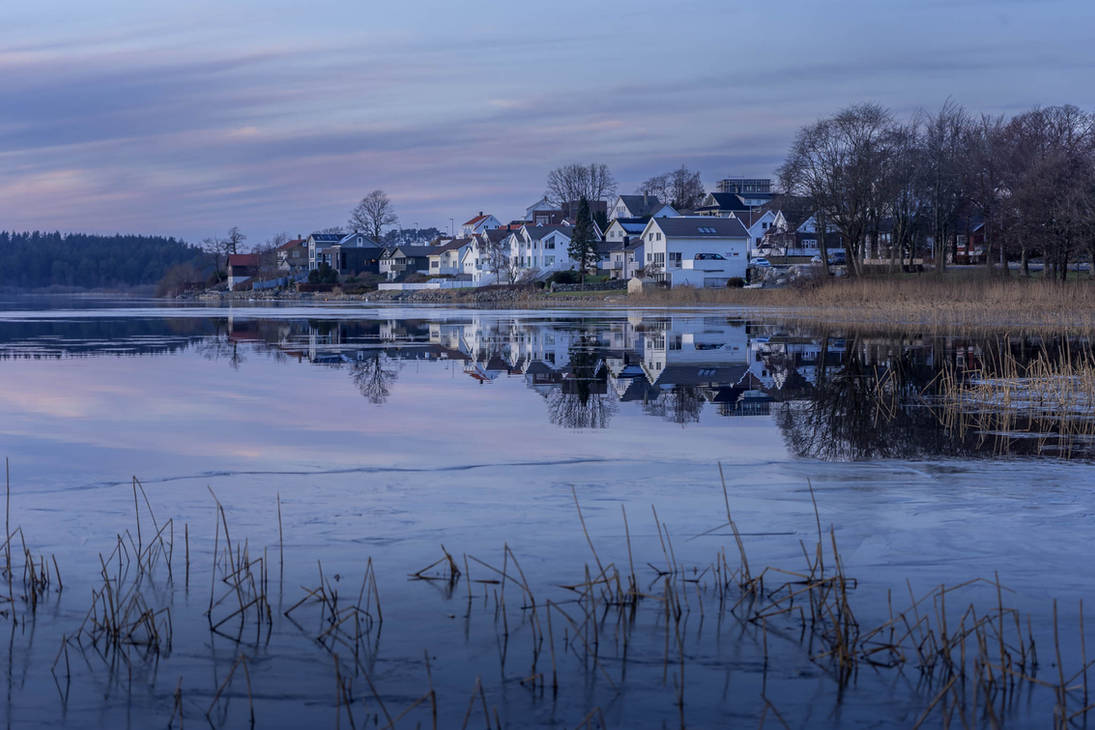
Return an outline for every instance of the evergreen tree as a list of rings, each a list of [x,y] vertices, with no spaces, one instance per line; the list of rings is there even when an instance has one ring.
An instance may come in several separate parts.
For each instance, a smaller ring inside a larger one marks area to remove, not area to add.
[[[581,274],[583,284],[585,275],[596,263],[596,244],[593,221],[588,200],[583,197],[580,201],[575,223],[567,252]]]
[[[0,288],[38,288],[56,286],[113,289],[155,284],[175,265],[186,263],[205,269],[209,259],[198,249],[176,239],[154,236],[117,235],[113,236],[13,231],[0,233]]]

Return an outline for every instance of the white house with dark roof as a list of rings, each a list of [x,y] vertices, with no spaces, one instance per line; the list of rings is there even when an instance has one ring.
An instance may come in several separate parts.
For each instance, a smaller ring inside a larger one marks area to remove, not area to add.
[[[634,195],[619,195],[614,204],[608,209],[608,220],[612,221],[619,218],[662,217],[669,217],[678,215],[677,211],[670,205],[662,203],[656,195],[636,194]]]
[[[667,281],[671,286],[724,287],[730,278],[745,278],[748,265],[749,232],[739,219],[702,216],[670,218],[652,218],[647,224],[642,234],[645,259],[644,267],[655,279]]]
[[[573,228],[568,225],[549,225],[539,226],[526,224],[517,231],[513,231],[509,237],[511,265],[522,273],[539,275],[574,268],[574,262],[570,259],[568,251]]]
[[[439,245],[430,247],[430,252],[428,256],[429,264],[429,274],[434,275],[442,275],[453,276],[463,274],[462,262],[474,240],[470,237],[454,239]]]

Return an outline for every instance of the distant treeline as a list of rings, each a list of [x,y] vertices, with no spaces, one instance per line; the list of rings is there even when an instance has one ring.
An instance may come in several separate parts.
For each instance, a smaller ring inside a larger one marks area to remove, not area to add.
[[[129,235],[98,235],[0,231],[0,287],[28,288],[63,287],[96,288],[119,288],[157,284],[172,266],[187,263],[204,266],[206,255],[199,249],[172,237]]]

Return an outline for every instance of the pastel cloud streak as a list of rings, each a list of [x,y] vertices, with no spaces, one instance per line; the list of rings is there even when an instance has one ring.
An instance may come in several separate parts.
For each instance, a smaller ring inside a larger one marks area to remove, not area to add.
[[[262,0],[162,4],[117,0],[89,4],[74,0],[46,0],[0,10],[7,41],[0,55],[0,228],[168,233],[195,240],[238,224],[257,242],[278,231],[297,233],[344,222],[355,199],[376,186],[389,191],[405,224],[446,226],[484,208],[507,220],[540,195],[546,170],[574,159],[601,159],[613,167],[625,193],[651,173],[685,162],[702,170],[708,183],[726,174],[771,175],[798,126],[854,101],[877,100],[902,113],[952,97],[978,111],[1009,112],[1040,104],[1069,102],[1095,108],[1095,51],[1086,35],[1095,24],[1095,5],[1077,0],[1050,2],[821,2],[793,0],[775,6],[734,2],[561,2],[541,7],[493,0],[473,4]]]

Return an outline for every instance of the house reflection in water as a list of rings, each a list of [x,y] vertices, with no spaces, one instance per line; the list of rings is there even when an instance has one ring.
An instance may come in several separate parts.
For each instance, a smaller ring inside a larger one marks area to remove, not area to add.
[[[756,417],[757,426],[777,427],[789,449],[798,456],[826,459],[918,458],[1016,455],[1091,458],[1095,455],[1095,416],[1074,404],[1068,412],[998,412],[991,402],[962,400],[963,386],[990,381],[998,363],[1036,364],[1051,375],[1095,358],[1090,341],[1076,334],[1023,338],[999,334],[871,334],[808,329],[709,314],[604,311],[567,314],[413,311],[407,316],[361,319],[344,310],[311,319],[242,310],[227,316],[66,318],[41,322],[14,318],[0,323],[0,362],[16,359],[165,356],[197,356],[243,370],[262,357],[342,369],[368,403],[386,405],[413,362],[419,377],[444,372],[456,381],[481,388],[485,398],[512,398],[523,387],[541,396],[547,421],[562,428],[608,428],[619,414],[644,414],[676,424],[713,426],[723,417]],[[445,381],[434,379],[431,407],[444,406]]]

